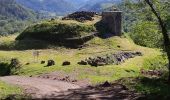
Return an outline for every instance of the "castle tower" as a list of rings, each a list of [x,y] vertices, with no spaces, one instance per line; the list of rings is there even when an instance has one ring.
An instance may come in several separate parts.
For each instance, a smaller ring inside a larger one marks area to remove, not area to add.
[[[116,36],[121,36],[122,34],[122,12],[120,11],[105,11],[107,12],[102,12],[102,21],[108,28],[110,32],[111,33]]]

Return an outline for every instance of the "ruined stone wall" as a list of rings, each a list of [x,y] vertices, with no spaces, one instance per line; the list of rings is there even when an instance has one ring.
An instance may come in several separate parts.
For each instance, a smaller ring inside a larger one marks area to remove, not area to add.
[[[122,34],[122,12],[120,11],[110,11],[106,12],[102,12],[102,22],[105,23],[103,24],[107,26],[110,32],[111,33],[115,35],[116,36],[121,36]]]

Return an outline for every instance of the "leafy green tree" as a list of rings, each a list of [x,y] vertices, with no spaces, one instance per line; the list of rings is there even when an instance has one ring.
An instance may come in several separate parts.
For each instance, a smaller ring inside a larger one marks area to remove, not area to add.
[[[168,18],[168,16],[164,14],[160,14],[160,8],[162,8],[161,5],[159,7],[159,3],[163,3],[158,0],[153,1],[151,0],[145,0],[145,1],[149,6],[151,9],[151,10],[156,17],[159,23],[162,33],[164,41],[164,43],[165,51],[166,51],[169,63],[169,75],[168,80],[170,83],[170,40],[168,32],[167,21],[166,23],[166,18]],[[162,0],[163,2],[168,3],[170,2],[166,0]],[[170,6],[167,6],[165,7],[166,10],[166,7],[168,8]],[[157,9],[155,7],[156,5]]]
[[[160,31],[157,29],[159,28],[157,24],[153,22],[149,21],[141,21],[133,25],[132,30],[130,34],[131,38],[133,39],[136,44],[148,47],[153,47],[151,48],[157,47],[159,48],[162,44],[162,35]]]

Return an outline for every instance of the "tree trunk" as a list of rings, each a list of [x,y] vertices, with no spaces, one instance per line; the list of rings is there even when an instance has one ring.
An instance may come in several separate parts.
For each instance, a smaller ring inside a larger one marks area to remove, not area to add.
[[[168,80],[170,83],[170,41],[167,29],[166,30],[166,25],[162,19],[159,15],[154,7],[152,2],[149,0],[145,0],[145,1],[150,7],[152,11],[158,20],[159,21],[159,25],[160,25],[163,37],[164,41],[164,45],[165,49],[166,52],[168,57],[168,61],[169,65],[168,64],[169,73]]]

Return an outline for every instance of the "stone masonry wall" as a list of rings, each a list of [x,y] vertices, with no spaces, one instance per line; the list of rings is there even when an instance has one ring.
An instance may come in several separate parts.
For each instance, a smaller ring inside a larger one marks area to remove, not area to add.
[[[122,12],[120,11],[109,11],[107,12],[102,12],[102,21],[106,26],[107,24],[108,29],[109,27],[110,33],[111,33],[115,35],[116,36],[121,36],[122,34]]]

